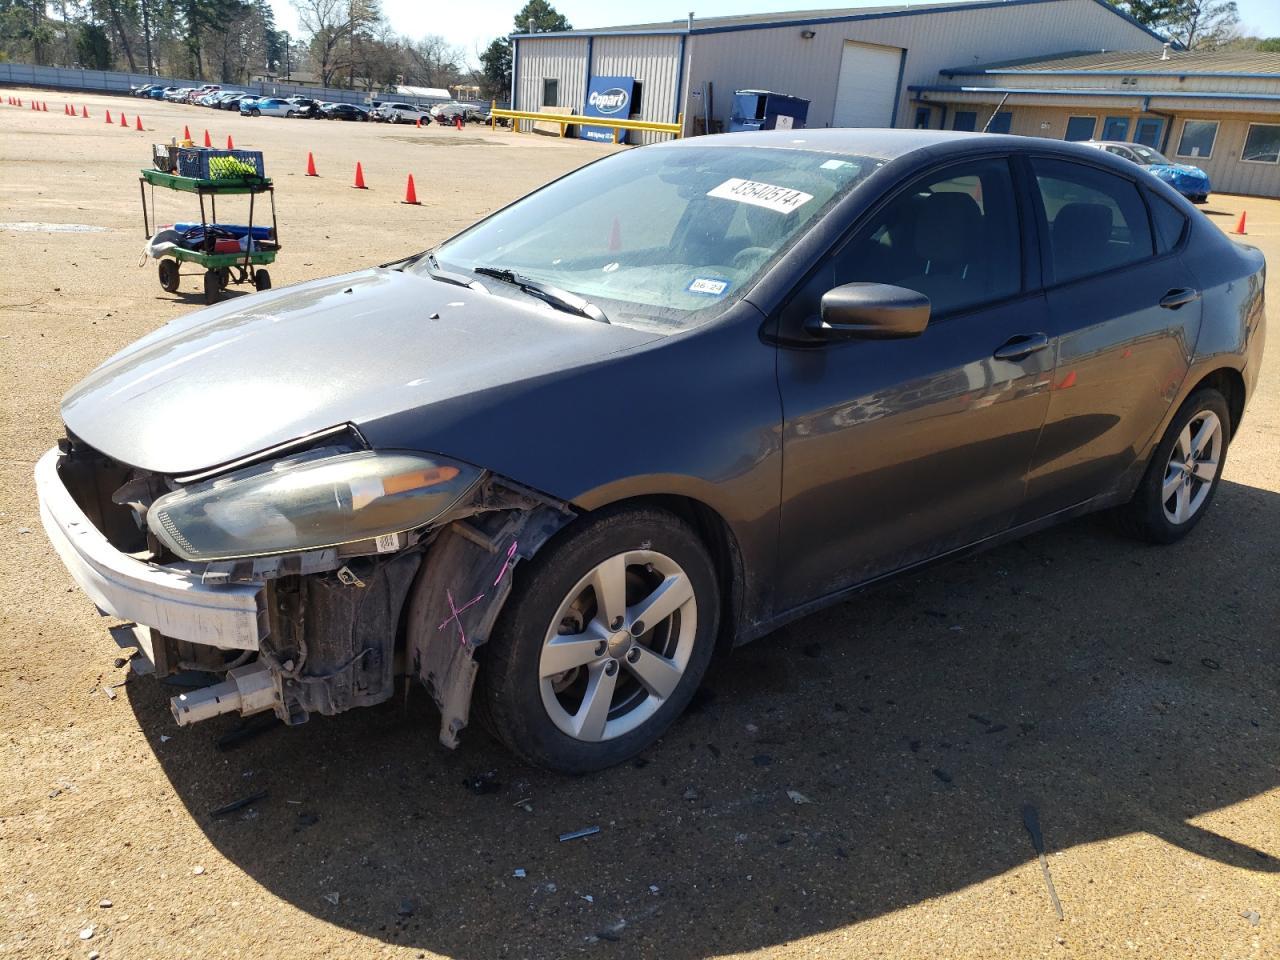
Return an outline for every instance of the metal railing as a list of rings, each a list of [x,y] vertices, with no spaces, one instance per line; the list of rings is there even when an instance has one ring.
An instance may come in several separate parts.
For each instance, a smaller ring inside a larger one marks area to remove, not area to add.
[[[504,119],[512,121],[511,132],[519,132],[520,121],[540,122],[556,124],[560,127],[559,137],[564,137],[569,126],[574,125],[613,128],[613,143],[619,142],[620,130],[665,133],[680,137],[683,124],[683,114],[679,114],[675,123],[666,123],[646,121],[616,120],[605,117],[591,117],[573,114],[542,113],[501,109],[497,108],[495,103],[490,112],[492,128],[496,127],[497,120]]]

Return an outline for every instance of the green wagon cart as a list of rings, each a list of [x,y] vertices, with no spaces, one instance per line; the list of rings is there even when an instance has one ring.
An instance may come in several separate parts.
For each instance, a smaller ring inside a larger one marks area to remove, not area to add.
[[[162,253],[158,268],[160,284],[167,292],[177,292],[182,274],[181,265],[189,263],[202,268],[204,297],[207,304],[216,303],[229,284],[250,284],[258,290],[270,289],[271,279],[265,266],[274,262],[280,247],[272,180],[259,176],[225,177],[206,179],[183,176],[157,169],[143,168],[139,179],[145,232],[148,241],[152,236],[152,224],[158,224],[155,214],[155,187],[197,195],[200,204],[201,240],[197,249],[174,245]],[[246,250],[219,252],[215,250],[216,241],[209,227],[217,225],[217,200],[227,196],[248,196],[248,225]],[[271,228],[267,239],[256,238],[254,232],[255,199],[263,194],[268,195],[271,212]],[[147,188],[151,186],[149,211]]]

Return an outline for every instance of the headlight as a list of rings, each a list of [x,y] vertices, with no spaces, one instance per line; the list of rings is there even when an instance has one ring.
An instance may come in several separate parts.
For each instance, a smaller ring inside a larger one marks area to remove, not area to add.
[[[332,450],[246,469],[162,496],[151,505],[146,518],[150,530],[176,554],[188,560],[229,559],[330,547],[402,532],[428,523],[457,503],[482,475],[478,468],[441,458],[399,453],[336,453]]]

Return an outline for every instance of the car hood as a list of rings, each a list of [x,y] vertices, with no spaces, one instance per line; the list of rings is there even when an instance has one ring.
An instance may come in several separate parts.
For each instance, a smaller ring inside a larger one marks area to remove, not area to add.
[[[421,275],[379,268],[237,299],[180,318],[146,336],[98,367],[64,397],[61,413],[68,430],[96,449],[128,465],[168,474],[194,473],[342,423],[360,424],[503,385],[559,372],[656,339],[658,334],[597,322],[554,310],[547,305],[444,283]]]

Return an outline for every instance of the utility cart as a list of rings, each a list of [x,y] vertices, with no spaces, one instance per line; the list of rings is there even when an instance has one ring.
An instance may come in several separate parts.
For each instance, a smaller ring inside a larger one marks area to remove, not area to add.
[[[272,181],[263,175],[261,151],[200,149],[159,144],[155,145],[155,168],[143,168],[139,179],[145,230],[150,256],[159,259],[158,271],[161,287],[168,292],[178,291],[182,264],[192,263],[203,269],[203,290],[206,303],[215,303],[229,284],[251,284],[258,290],[270,289],[271,278],[264,266],[273,263],[280,248]],[[196,195],[199,199],[200,223],[177,223],[170,232],[152,235],[152,226],[160,227],[155,215],[155,191],[157,187]],[[224,225],[218,222],[217,199],[228,196],[248,196],[248,226]],[[270,198],[271,226],[254,226],[255,199],[264,193]],[[151,186],[149,211],[147,187]]]

